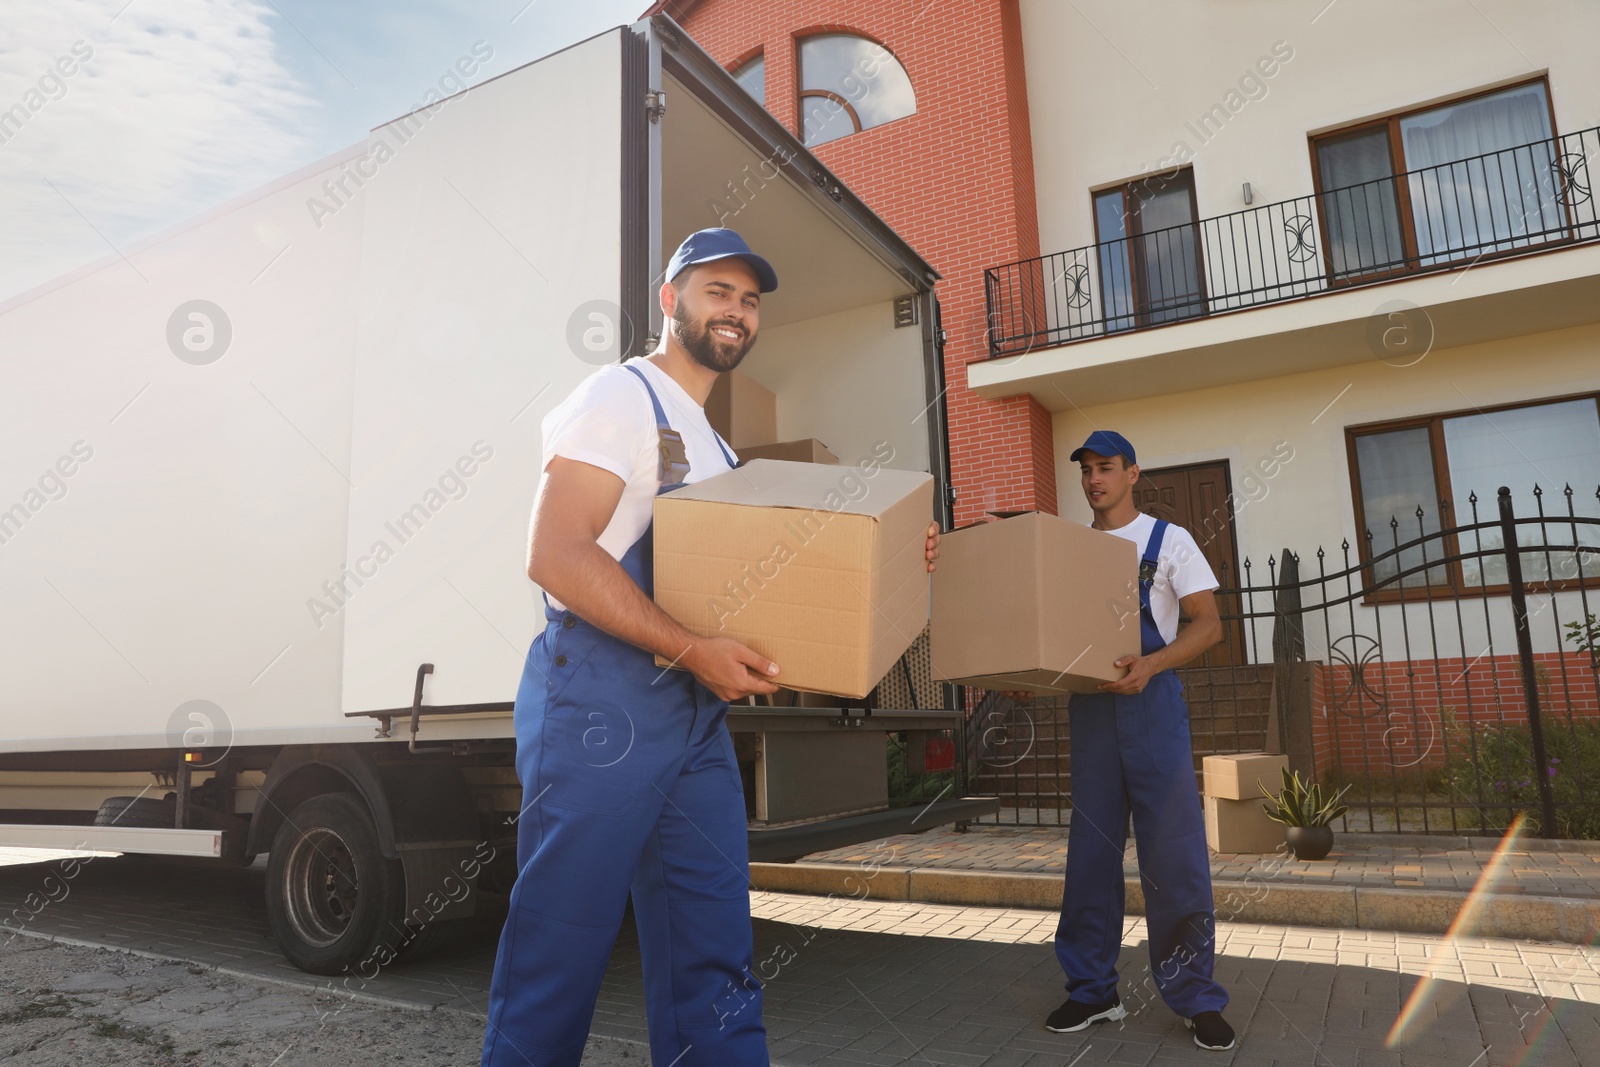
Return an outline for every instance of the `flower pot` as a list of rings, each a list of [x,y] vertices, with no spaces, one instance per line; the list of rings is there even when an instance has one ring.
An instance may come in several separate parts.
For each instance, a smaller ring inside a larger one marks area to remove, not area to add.
[[[1334,833],[1330,825],[1313,827],[1291,826],[1286,828],[1286,841],[1298,859],[1305,860],[1321,860],[1330,853],[1334,840]]]

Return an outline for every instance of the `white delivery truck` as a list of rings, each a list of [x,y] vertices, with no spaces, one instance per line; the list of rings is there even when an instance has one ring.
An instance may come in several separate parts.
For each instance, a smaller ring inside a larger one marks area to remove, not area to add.
[[[594,37],[378,128],[361,144],[0,307],[0,844],[266,861],[268,914],[287,957],[305,969],[331,974],[473,909],[477,884],[507,885],[521,796],[513,766],[512,702],[528,644],[544,623],[539,593],[524,578],[528,514],[541,465],[540,417],[599,365],[649,350],[662,327],[656,292],[667,254],[685,234],[709,225],[733,225],[778,266],[784,284],[764,302],[762,338],[742,369],[777,394],[780,436],[821,439],[846,465],[892,449],[887,465],[931,472],[948,526],[948,465],[934,272],[671,22],[662,16]],[[930,737],[960,721],[949,690],[931,685],[919,647],[862,707],[737,707],[730,717],[746,772],[753,858],[773,859],[971,816],[993,804],[949,794],[928,808],[888,807],[884,736]]]

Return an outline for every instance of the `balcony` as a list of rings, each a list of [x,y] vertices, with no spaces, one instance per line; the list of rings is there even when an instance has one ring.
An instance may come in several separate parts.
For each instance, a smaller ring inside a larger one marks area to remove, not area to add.
[[[971,367],[973,387],[994,397],[1037,388],[1044,366],[1005,357],[1215,318],[1228,313],[1350,292],[1375,284],[1464,270],[1481,263],[1600,241],[1600,212],[1591,182],[1590,159],[1600,151],[1600,127],[1140,235],[986,269],[990,361]],[[1545,298],[1455,317],[1468,324],[1440,346],[1488,338],[1507,315],[1541,314],[1539,330],[1592,321],[1594,287],[1554,291],[1563,273],[1544,270],[1485,289],[1481,281],[1448,291],[1434,287],[1405,294],[1421,306],[1504,288],[1546,289]],[[1324,314],[1218,330],[1126,347],[1122,358],[1154,357],[1189,348],[1211,347],[1257,334],[1337,326],[1372,314],[1371,299]],[[1105,363],[1103,358],[1052,360],[1050,374]],[[1566,276],[1600,275],[1587,261]],[[1346,343],[1352,331],[1343,328],[1323,340]],[[1449,314],[1441,314],[1441,329],[1452,325]],[[1302,368],[1279,365],[1276,374]]]

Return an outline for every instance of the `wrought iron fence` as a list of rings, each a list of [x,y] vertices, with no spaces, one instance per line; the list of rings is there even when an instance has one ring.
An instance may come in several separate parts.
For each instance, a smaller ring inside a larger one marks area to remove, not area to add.
[[[985,271],[990,356],[996,357],[1229,311],[1303,298],[1406,275],[1461,268],[1487,257],[1600,239],[1600,207],[1592,189],[1589,162],[1600,148],[1600,127],[1194,222],[991,268]]]
[[[1319,547],[1308,560],[1288,550],[1268,558],[1264,583],[1253,579],[1248,558],[1240,576],[1219,576],[1224,631],[1243,634],[1183,670],[1198,771],[1204,754],[1262,750],[1286,752],[1293,766],[1327,783],[1350,786],[1342,830],[1496,835],[1520,812],[1528,811],[1544,836],[1600,838],[1600,487],[1591,497],[1566,487],[1554,509],[1535,486],[1535,514],[1518,517],[1505,487],[1486,517],[1474,495],[1459,518],[1449,501],[1441,501],[1437,523],[1420,509],[1330,553]],[[968,692],[966,723],[967,774],[973,792],[1001,796],[1000,822],[1058,824],[1070,807],[1070,748],[1064,699],[1014,703],[992,693]]]

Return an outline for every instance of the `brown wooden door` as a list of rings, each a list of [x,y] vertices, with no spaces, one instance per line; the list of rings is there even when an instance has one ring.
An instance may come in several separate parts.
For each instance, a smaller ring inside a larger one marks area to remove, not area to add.
[[[1135,502],[1141,511],[1183,527],[1191,533],[1224,590],[1238,587],[1242,582],[1234,530],[1231,487],[1227,462],[1143,470],[1134,488]],[[1225,618],[1241,612],[1238,596],[1219,596],[1219,609],[1225,617],[1223,641],[1209,652],[1209,665],[1221,666],[1251,662],[1242,620]],[[1186,666],[1203,666],[1203,658]]]

